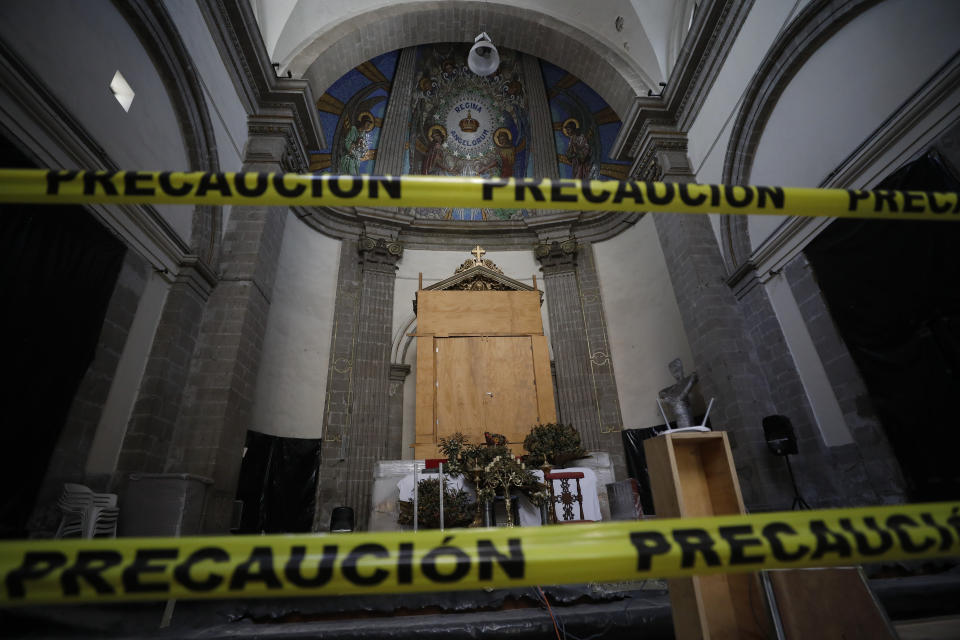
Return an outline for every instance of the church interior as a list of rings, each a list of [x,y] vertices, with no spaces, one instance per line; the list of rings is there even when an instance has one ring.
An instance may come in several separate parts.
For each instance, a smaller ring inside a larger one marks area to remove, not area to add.
[[[749,513],[938,502],[960,499],[956,401],[960,389],[960,224],[945,222],[636,212],[434,207],[125,204],[53,205],[2,204],[0,222],[6,356],[0,538],[41,540],[62,534],[64,484],[116,496],[115,536],[173,536],[406,530],[401,513],[440,464],[455,465],[451,437],[524,455],[536,425],[568,425],[579,456],[553,481],[544,455],[551,507],[491,501],[486,525],[653,517],[658,500],[654,452],[663,432],[702,424],[697,437],[723,435],[740,511]],[[462,176],[960,192],[960,5],[952,0],[441,0],[318,2],[310,0],[8,0],[0,4],[0,168]],[[234,603],[234,619],[289,621],[288,632],[374,637],[423,634],[418,624],[443,624],[452,635],[562,637],[538,598],[480,593],[458,609],[448,600],[376,601],[359,614],[342,604]],[[569,614],[569,637],[686,636],[670,613],[666,584],[652,583],[620,596],[561,590],[538,594]],[[908,635],[902,620],[960,616],[960,571],[953,562],[867,566],[863,577],[903,637],[957,637],[957,621],[942,635]],[[50,608],[2,615],[25,638],[45,619],[67,638],[106,633],[95,619],[125,619],[121,609]],[[195,603],[180,602],[172,619],[208,627],[208,638],[243,633]],[[132,635],[158,627],[163,609],[140,604],[145,615],[113,628]],[[489,37],[496,61],[478,74],[473,47],[481,32]],[[561,509],[577,473],[576,516]],[[656,616],[643,611],[639,593],[659,602]],[[424,609],[397,627],[389,614]]]

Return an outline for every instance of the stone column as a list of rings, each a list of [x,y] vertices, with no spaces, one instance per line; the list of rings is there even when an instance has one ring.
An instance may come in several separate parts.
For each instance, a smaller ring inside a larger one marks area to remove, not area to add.
[[[323,421],[322,465],[319,473],[313,531],[328,530],[332,508],[345,504],[346,470],[349,466],[344,448],[346,436],[351,430],[353,417],[351,411],[354,394],[354,382],[358,324],[360,306],[362,273],[357,238],[342,240],[334,313],[334,326],[331,341],[327,381],[325,409]]]
[[[122,491],[128,475],[135,472],[158,473],[165,471],[166,460],[187,385],[190,365],[196,346],[202,314],[216,282],[216,276],[203,262],[197,261],[181,269],[168,292],[143,374],[140,387],[124,437],[113,478],[110,484],[113,490]]]
[[[550,322],[559,421],[573,425],[580,432],[584,448],[609,452],[616,477],[626,477],[626,469],[620,433],[622,421],[607,337],[599,285],[591,245],[579,243],[573,237],[562,241],[542,242],[534,251],[541,265]]]
[[[368,518],[370,491],[372,484],[374,464],[386,457],[389,420],[390,353],[392,341],[392,319],[394,288],[397,263],[402,255],[402,246],[398,242],[362,236],[358,246],[360,257],[362,278],[355,369],[355,394],[353,400],[353,428],[348,432],[346,446],[352,461],[348,472],[350,480],[346,492],[347,505],[354,507],[357,527],[364,529]]]
[[[402,173],[404,155],[409,138],[409,125],[413,104],[411,98],[415,80],[414,73],[416,47],[409,47],[401,50],[391,88],[389,100],[385,111],[376,154],[375,173],[379,175],[398,175]]]
[[[581,246],[575,239],[570,238],[562,242],[555,241],[538,245],[535,251],[536,258],[540,261],[551,331],[551,342],[556,366],[558,420],[573,425],[580,433],[585,449],[596,449],[600,447],[600,421],[590,368],[590,355],[587,343],[577,272],[577,261]]]
[[[593,246],[589,243],[583,243],[578,254],[577,275],[592,381],[599,421],[598,448],[609,453],[617,478],[622,479],[626,477],[626,464],[621,435],[623,424],[610,349],[598,274],[596,269]]]
[[[533,162],[534,176],[554,179],[559,177],[556,146],[550,109],[539,61],[536,57],[523,54],[523,68],[531,131],[531,139],[530,143]]]
[[[196,350],[190,366],[188,383],[164,472],[188,473],[213,479],[213,484],[207,496],[204,530],[212,533],[228,531],[246,434],[251,422],[251,410],[271,297],[288,209],[282,206],[236,206],[232,211],[224,238],[220,281],[207,303],[200,326]],[[306,157],[299,144],[290,118],[251,115],[243,171],[278,172],[301,172],[307,169]]]
[[[397,264],[402,255],[402,244],[388,238],[377,238],[364,234],[355,242],[344,241],[340,262],[351,258],[355,266],[342,266],[335,313],[335,331],[331,356],[331,376],[328,380],[328,405],[324,436],[324,452],[335,452],[333,459],[325,455],[318,492],[318,514],[314,522],[319,531],[328,528],[331,510],[337,506],[351,506],[354,511],[356,528],[363,531],[368,520],[374,467],[376,462],[396,455],[391,446],[390,419],[391,400],[390,395],[393,294]]]
[[[716,397],[710,418],[714,428],[728,432],[745,501],[751,508],[784,506],[782,491],[774,487],[770,456],[763,435],[761,423],[763,417],[776,412],[768,384],[736,299],[726,282],[725,268],[713,230],[707,216],[685,214],[657,213],[652,215],[678,305],[700,380],[700,390],[705,399]],[[671,133],[660,136],[649,134],[633,170],[641,179],[671,182],[694,182],[694,177],[687,158],[685,137]]]

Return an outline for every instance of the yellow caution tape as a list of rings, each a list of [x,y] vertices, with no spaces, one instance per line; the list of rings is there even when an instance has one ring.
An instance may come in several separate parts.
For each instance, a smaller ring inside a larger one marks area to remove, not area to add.
[[[463,529],[414,533],[396,532],[347,534],[26,541],[0,542],[0,574],[4,575],[1,604],[200,598],[268,597],[451,590],[550,584],[634,580],[782,568],[816,567],[960,555],[960,502],[682,519],[672,519],[523,528]]]
[[[625,181],[591,181],[524,178],[497,179],[425,176],[350,176],[268,173],[233,173],[41,170],[0,170],[0,202],[63,204],[68,203],[132,204],[137,203],[313,206],[348,206],[519,209],[567,209],[587,211],[664,212],[823,216],[845,218],[960,219],[960,193],[949,192],[824,189]]]

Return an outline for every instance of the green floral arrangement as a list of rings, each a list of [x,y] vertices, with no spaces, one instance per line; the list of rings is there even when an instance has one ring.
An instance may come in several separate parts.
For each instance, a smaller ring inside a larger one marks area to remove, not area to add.
[[[528,454],[525,459],[532,464],[557,466],[561,466],[575,459],[587,457],[589,453],[582,448],[580,435],[572,425],[564,425],[557,422],[534,426],[523,442]]]
[[[476,508],[468,493],[462,489],[454,489],[444,486],[444,510],[443,519],[445,528],[466,527],[474,520]],[[439,478],[427,478],[419,481],[418,486],[418,527],[424,529],[439,529],[440,523]],[[405,525],[413,525],[413,501],[399,501],[399,510],[398,523]]]

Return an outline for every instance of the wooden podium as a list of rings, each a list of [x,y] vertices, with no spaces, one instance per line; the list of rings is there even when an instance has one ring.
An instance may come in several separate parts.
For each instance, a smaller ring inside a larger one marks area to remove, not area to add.
[[[864,639],[896,638],[896,633],[857,568],[773,570],[768,574],[783,635],[789,640],[801,640],[810,637]],[[657,517],[701,517],[745,513],[744,506],[726,432],[703,433],[667,433],[645,441],[644,446]],[[759,573],[725,574],[668,580],[676,639],[757,638],[774,637],[767,600],[761,588]]]
[[[668,433],[645,441],[644,445],[656,515],[665,518],[744,514],[745,510],[726,432]],[[677,640],[716,638],[766,638],[772,635],[758,573],[745,574],[725,574],[668,580],[675,634]]]
[[[535,288],[507,277],[489,260],[481,260],[482,251],[478,246],[476,259],[466,261],[452,277],[419,290],[414,304],[417,317],[416,420],[415,459],[442,458],[438,448],[439,440],[461,431],[472,443],[484,442],[484,432],[504,434],[513,452],[521,455],[523,438],[534,425],[557,421],[548,349],[541,318],[541,292]]]

